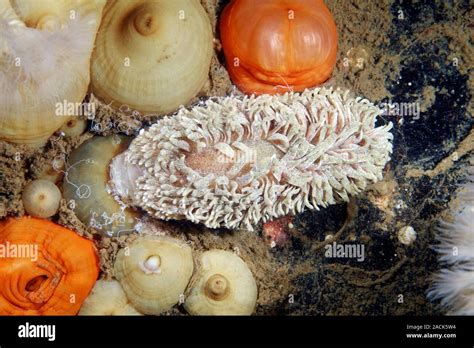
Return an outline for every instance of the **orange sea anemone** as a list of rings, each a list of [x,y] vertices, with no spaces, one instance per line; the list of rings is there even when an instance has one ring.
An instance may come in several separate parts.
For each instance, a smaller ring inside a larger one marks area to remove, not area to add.
[[[221,40],[230,76],[235,85],[246,94],[275,94],[301,90],[321,84],[329,78],[336,62],[338,38],[336,26],[332,15],[322,0],[233,0],[223,11],[220,23]]]
[[[75,315],[79,310],[82,303],[89,293],[97,279],[99,270],[97,253],[92,242],[79,236],[72,231],[47,220],[28,217],[18,218],[10,218],[0,222],[0,315]]]

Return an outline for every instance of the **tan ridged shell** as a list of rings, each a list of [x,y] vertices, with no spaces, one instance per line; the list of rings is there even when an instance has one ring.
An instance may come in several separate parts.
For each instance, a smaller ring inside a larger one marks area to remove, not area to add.
[[[194,265],[191,248],[183,241],[164,236],[145,236],[136,240],[129,246],[119,251],[114,266],[115,277],[119,280],[128,298],[135,308],[144,314],[157,315],[172,308],[180,299],[183,295],[193,273]]]
[[[175,111],[179,106],[185,104],[200,91],[208,77],[213,49],[213,37],[209,18],[198,0],[162,0],[142,1],[109,1],[106,7],[92,58],[91,75],[91,84],[94,95],[107,104],[112,102],[112,107],[120,108],[123,104],[144,114],[164,114]]]
[[[133,210],[124,208],[119,204],[109,192],[107,185],[109,178],[109,166],[113,157],[125,150],[131,139],[127,137],[118,135],[106,137],[95,137],[85,142],[69,155],[68,166],[63,183],[64,197],[79,219],[85,224],[93,227],[109,235],[132,232],[140,215]]]
[[[81,103],[86,95],[90,77],[89,68],[94,39],[101,16],[102,6],[92,6],[90,2],[81,2],[77,6],[84,5],[85,9],[77,8],[77,16],[73,19],[68,19],[60,30],[49,31],[25,27],[23,22],[12,19],[10,10],[0,10],[7,20],[0,18],[0,84],[0,139],[11,142],[39,146],[44,145],[48,138],[72,116],[57,110],[58,103]]]
[[[229,251],[215,249],[204,252],[201,257],[200,267],[198,271],[197,279],[185,301],[184,306],[187,312],[194,315],[248,315],[252,314],[255,308],[258,292],[255,280],[250,270],[243,260],[234,253]]]
[[[98,280],[88,296],[83,303],[78,315],[111,315],[116,316],[127,315],[141,315],[129,302],[119,282],[115,280],[105,281],[107,280]]]

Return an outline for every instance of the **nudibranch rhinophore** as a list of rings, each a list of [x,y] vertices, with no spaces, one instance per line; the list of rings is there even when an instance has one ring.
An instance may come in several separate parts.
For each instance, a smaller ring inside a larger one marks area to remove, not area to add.
[[[448,222],[442,221],[437,239],[441,243],[435,247],[440,254],[440,262],[445,266],[438,273],[434,275],[434,282],[428,293],[428,298],[433,300],[441,299],[441,304],[451,315],[474,315],[474,176],[470,176],[468,181],[464,186],[461,193],[462,208],[458,211],[454,211],[453,222]],[[474,174],[474,168],[470,169]]]
[[[210,227],[245,228],[252,230],[252,225],[282,216],[348,200],[350,195],[358,194],[370,183],[381,179],[384,166],[390,158],[392,147],[391,124],[376,127],[376,119],[383,111],[365,99],[351,97],[349,92],[327,88],[319,88],[297,93],[290,92],[283,95],[270,95],[214,98],[190,109],[183,108],[174,117],[166,117],[138,135],[124,153],[113,159],[110,172],[112,185],[117,194],[127,203],[141,208],[159,219],[187,219]]]

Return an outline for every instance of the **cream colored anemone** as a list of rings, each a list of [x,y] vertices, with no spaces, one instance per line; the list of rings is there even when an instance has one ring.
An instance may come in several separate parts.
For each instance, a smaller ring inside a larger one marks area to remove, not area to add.
[[[83,118],[75,117],[67,121],[60,129],[60,130],[64,135],[65,137],[70,138],[78,136],[82,134],[83,134],[87,127],[87,120]]]
[[[96,229],[108,235],[116,235],[134,231],[139,215],[136,211],[126,208],[118,202],[110,192],[107,184],[109,179],[109,166],[113,157],[125,150],[131,139],[127,137],[115,135],[107,137],[95,137],[82,144],[70,154],[63,183],[64,197],[67,201],[69,206],[83,223]]]
[[[115,277],[119,280],[128,298],[135,308],[144,314],[157,315],[172,308],[182,297],[193,273],[194,266],[191,248],[183,241],[174,238],[162,236],[145,236],[137,239],[130,245],[119,251],[114,266]]]
[[[194,315],[248,315],[252,314],[255,308],[257,297],[257,286],[254,277],[245,262],[232,252],[217,249],[207,251],[202,254],[196,282],[193,286],[190,293],[186,299],[184,305],[187,312]]]
[[[115,316],[126,315],[141,315],[129,302],[119,282],[115,280],[98,280],[95,284],[91,292],[82,305],[78,315],[111,315]]]
[[[92,59],[92,91],[99,99],[117,109],[125,105],[144,114],[164,114],[175,111],[179,106],[185,104],[199,92],[207,80],[213,51],[213,36],[209,19],[199,0],[159,0],[117,1],[111,0],[106,6]]]
[[[87,92],[90,79],[90,58],[104,2],[99,0],[96,4],[93,0],[73,2],[69,8],[77,13],[72,19],[67,12],[61,14],[64,25],[58,25],[55,15],[48,15],[47,12],[56,13],[57,8],[62,6],[62,1],[38,1],[16,0],[12,3],[19,12],[15,12],[8,1],[2,0],[0,5],[0,140],[36,146],[43,146],[49,137],[65,123],[73,115],[58,110],[56,105],[64,103],[81,103]],[[27,27],[23,21],[30,15],[31,7],[44,13],[33,27]],[[49,30],[40,30],[36,25],[43,26]]]
[[[467,181],[462,185],[457,197],[460,204],[461,205],[451,211],[452,221],[441,221],[437,237],[439,243],[434,248],[439,254],[439,261],[442,267],[432,278],[433,282],[428,292],[428,298],[432,300],[440,300],[442,308],[450,315],[474,315],[474,165],[469,168],[470,175]],[[474,157],[471,157],[471,163],[474,163]]]

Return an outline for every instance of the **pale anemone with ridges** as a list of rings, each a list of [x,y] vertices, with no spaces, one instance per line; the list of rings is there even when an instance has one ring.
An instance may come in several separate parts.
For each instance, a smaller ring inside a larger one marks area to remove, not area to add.
[[[140,133],[123,155],[112,162],[112,172],[127,171],[140,172],[125,182],[112,178],[112,183],[123,198],[160,219],[187,219],[214,228],[220,227],[253,229],[252,225],[282,216],[346,201],[366,188],[367,184],[381,179],[384,166],[390,158],[392,147],[391,124],[375,127],[376,119],[383,111],[365,99],[351,97],[348,91],[334,90],[330,88],[318,88],[302,92],[273,96],[228,97],[211,99],[191,109],[181,109],[174,117],[167,117]]]

